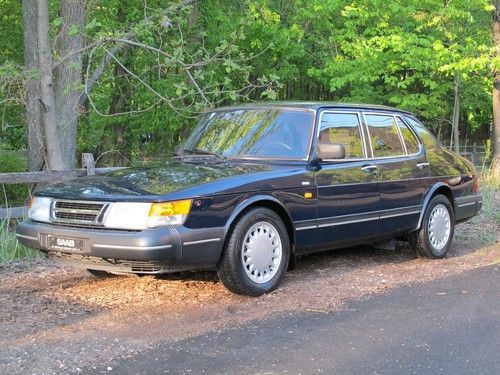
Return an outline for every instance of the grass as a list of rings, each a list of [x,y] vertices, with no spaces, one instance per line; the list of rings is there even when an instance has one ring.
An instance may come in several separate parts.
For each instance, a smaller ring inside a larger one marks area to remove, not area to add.
[[[40,258],[43,256],[39,251],[28,248],[21,244],[17,242],[15,235],[15,231],[11,224],[10,220],[0,220],[0,263],[10,262],[19,259],[27,258],[32,259]]]
[[[483,196],[483,205],[482,209],[486,218],[495,222],[500,225],[500,210],[498,206],[498,199],[494,198],[498,196],[500,189],[500,176],[498,175],[495,176],[491,171],[484,171],[481,177],[481,192]]]

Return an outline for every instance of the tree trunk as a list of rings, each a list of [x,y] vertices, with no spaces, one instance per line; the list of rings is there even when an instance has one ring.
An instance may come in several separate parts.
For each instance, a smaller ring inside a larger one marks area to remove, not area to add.
[[[459,154],[460,149],[459,140],[459,128],[460,106],[459,75],[460,74],[456,73],[454,79],[454,105],[453,109],[452,128],[452,140],[453,150]]]
[[[45,150],[42,123],[42,115],[40,105],[40,82],[36,75],[38,68],[37,18],[37,1],[33,0],[22,0],[22,14],[23,26],[24,48],[24,64],[28,77],[25,87],[26,125],[28,143],[27,147],[28,155],[28,166],[30,171],[38,171],[42,170],[44,163]]]
[[[113,87],[113,95],[111,101],[109,112],[111,114],[115,114],[129,111],[130,107],[131,89],[131,85],[129,79],[129,75],[124,67],[119,64],[115,63]],[[113,134],[111,138],[112,144],[108,146],[120,152],[111,153],[110,158],[115,166],[121,166],[125,165],[125,161],[124,154],[128,154],[126,142],[126,125],[124,116],[120,116],[117,121],[113,124]],[[123,25],[126,21],[127,13],[130,8],[129,1],[121,1],[117,13],[117,22]],[[123,65],[128,66],[127,62],[129,55],[129,49],[124,49],[118,57]]]
[[[38,20],[37,31],[38,51],[39,65],[41,77],[40,82],[40,89],[42,108],[43,125],[46,143],[47,159],[47,166],[49,170],[63,170],[67,169],[67,165],[64,161],[61,152],[57,124],[57,119],[53,86],[52,61],[51,48],[49,36],[49,17],[48,0],[38,0],[37,15]]]
[[[493,130],[494,154],[492,166],[493,172],[495,175],[500,177],[500,69],[494,69],[494,79],[492,96],[493,106]],[[500,0],[494,0],[495,7],[493,21],[493,42],[496,49],[496,56],[500,56]]]
[[[115,65],[114,82],[114,93],[111,101],[109,113],[114,114],[126,112],[130,109],[131,87],[126,70],[121,65],[117,64]],[[123,166],[125,162],[124,154],[127,154],[125,138],[126,130],[126,124],[124,121],[124,116],[120,116],[118,121],[113,124],[113,148],[119,151],[119,153],[113,153],[113,162],[115,166]],[[128,57],[128,50],[123,50],[123,65],[127,65],[126,61]]]
[[[76,162],[76,144],[78,119],[81,112],[79,105],[79,99],[81,95],[82,73],[82,53],[76,53],[84,47],[83,29],[85,18],[85,0],[62,0],[60,4],[60,16],[63,20],[55,49],[58,56],[74,55],[63,64],[58,65],[54,72],[54,88],[59,137],[61,147],[61,151],[64,156],[65,164],[66,169],[74,169]]]

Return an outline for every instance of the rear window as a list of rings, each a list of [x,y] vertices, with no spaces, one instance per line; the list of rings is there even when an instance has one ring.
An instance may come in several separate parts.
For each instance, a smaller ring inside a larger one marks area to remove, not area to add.
[[[413,128],[417,133],[421,139],[427,149],[431,149],[440,147],[440,143],[430,131],[423,125],[413,117],[405,116],[404,118]]]
[[[405,144],[408,154],[413,154],[418,153],[419,149],[419,142],[418,140],[412,131],[409,127],[400,117],[396,117],[396,120],[398,124],[401,134]]]
[[[392,115],[367,114],[365,117],[368,127],[371,145],[373,152],[374,158],[381,157],[401,156],[405,154],[401,140],[399,135],[398,128]]]

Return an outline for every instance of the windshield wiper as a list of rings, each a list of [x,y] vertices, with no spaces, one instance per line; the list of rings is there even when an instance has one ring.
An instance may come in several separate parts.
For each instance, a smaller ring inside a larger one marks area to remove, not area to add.
[[[186,154],[205,156],[212,156],[217,158],[220,160],[225,161],[226,159],[227,158],[217,153],[197,148],[192,148],[194,149],[184,149],[180,150],[179,155],[182,156]]]

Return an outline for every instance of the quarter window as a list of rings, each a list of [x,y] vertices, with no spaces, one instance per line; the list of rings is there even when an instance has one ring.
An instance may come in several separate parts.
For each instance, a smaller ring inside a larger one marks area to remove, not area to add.
[[[365,115],[365,117],[368,127],[371,145],[374,157],[381,157],[400,156],[405,154],[396,123],[393,116],[387,115]]]
[[[419,143],[415,135],[414,134],[410,129],[406,123],[404,123],[402,119],[398,117],[395,118],[397,122],[408,153],[409,154],[413,154],[418,153],[419,149]]]
[[[324,112],[321,117],[319,140],[321,143],[340,144],[344,145],[346,158],[348,159],[365,158],[363,147],[359,118],[357,114],[341,113],[332,113]]]

